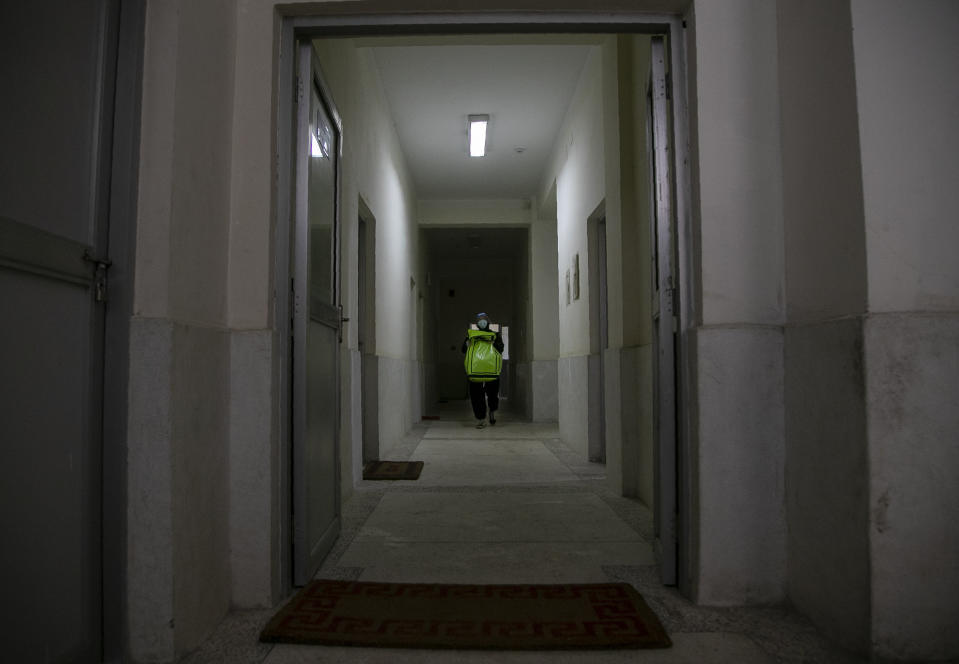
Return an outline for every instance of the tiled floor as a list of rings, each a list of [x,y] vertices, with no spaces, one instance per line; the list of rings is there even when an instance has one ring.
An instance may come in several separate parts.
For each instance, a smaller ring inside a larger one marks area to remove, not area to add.
[[[419,426],[386,456],[392,460],[417,459],[426,463],[418,481],[363,482],[343,508],[343,534],[317,576],[372,581],[474,583],[630,582],[642,593],[668,630],[675,646],[659,651],[545,652],[425,651],[258,644],[256,635],[273,611],[244,611],[232,613],[200,649],[185,659],[184,663],[287,664],[331,662],[370,663],[403,662],[604,663],[630,662],[669,663],[858,662],[853,658],[830,648],[804,620],[783,608],[716,609],[693,606],[673,589],[659,584],[651,546],[651,513],[640,503],[607,492],[602,467],[582,460],[559,441],[557,426],[514,421],[504,412],[495,427],[476,430],[466,403],[447,405],[439,419]]]

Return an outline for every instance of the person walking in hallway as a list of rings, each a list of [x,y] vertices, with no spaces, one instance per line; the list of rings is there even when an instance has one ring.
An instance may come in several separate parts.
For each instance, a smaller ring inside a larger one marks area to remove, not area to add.
[[[474,415],[477,420],[476,428],[480,429],[486,426],[486,415],[488,406],[490,426],[496,424],[495,412],[498,408],[499,375],[501,370],[504,345],[499,331],[491,329],[492,325],[487,313],[477,313],[476,329],[468,329],[467,336],[462,345],[462,352],[466,354],[465,368],[469,382],[469,394]]]

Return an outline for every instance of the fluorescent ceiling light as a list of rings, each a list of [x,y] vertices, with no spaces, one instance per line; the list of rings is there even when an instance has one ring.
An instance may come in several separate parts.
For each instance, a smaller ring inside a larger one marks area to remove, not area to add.
[[[468,117],[469,123],[469,145],[471,157],[481,157],[486,155],[487,129],[489,119],[489,115],[471,115]]]

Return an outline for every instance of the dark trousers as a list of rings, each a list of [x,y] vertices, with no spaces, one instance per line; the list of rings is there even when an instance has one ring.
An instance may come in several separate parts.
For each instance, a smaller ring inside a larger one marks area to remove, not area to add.
[[[498,408],[498,396],[499,378],[488,382],[469,382],[469,391],[470,399],[474,414],[477,420],[486,418],[487,401],[490,411],[496,411]]]

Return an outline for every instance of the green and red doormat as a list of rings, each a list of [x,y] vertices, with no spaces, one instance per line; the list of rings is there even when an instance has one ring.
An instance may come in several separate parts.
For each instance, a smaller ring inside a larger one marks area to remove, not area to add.
[[[363,480],[417,480],[421,474],[424,464],[422,461],[403,462],[393,461],[370,461],[364,466],[363,475]]]
[[[637,591],[627,584],[545,585],[460,585],[372,583],[349,581],[315,580],[305,587],[273,617],[261,634],[261,641],[320,645],[436,649],[482,649],[519,650],[665,648],[672,645],[661,624]]]

